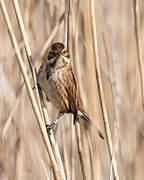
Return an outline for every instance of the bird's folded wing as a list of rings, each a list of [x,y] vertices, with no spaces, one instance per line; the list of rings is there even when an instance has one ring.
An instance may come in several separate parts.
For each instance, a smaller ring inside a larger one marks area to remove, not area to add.
[[[62,75],[63,75],[63,80],[65,83],[65,87],[67,92],[69,104],[69,109],[72,113],[76,114],[74,113],[77,113],[77,85],[74,74],[71,67],[69,68],[65,71],[64,71]]]

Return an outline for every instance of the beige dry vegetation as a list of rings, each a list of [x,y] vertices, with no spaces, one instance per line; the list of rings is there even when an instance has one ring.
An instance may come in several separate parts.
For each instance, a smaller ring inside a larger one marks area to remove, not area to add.
[[[144,162],[144,99],[143,61],[144,53],[143,49],[144,41],[144,14],[143,12],[144,4],[143,0],[129,0],[125,1],[117,0],[103,0],[101,1],[95,0],[20,0],[19,4],[27,36],[35,63],[37,70],[41,64],[41,58],[44,54],[45,50],[52,42],[59,41],[63,42],[69,49],[72,59],[73,65],[79,86],[83,103],[93,124],[92,132],[85,131],[81,121],[80,132],[78,123],[74,128],[71,115],[64,115],[59,122],[53,131],[54,136],[45,137],[45,128],[41,123],[39,128],[24,82],[16,57],[16,48],[13,48],[2,11],[0,9],[0,179],[5,180],[29,180],[33,179],[38,180],[55,179],[79,180],[83,179],[92,180],[104,180],[113,179],[113,171],[117,180],[144,180],[144,174],[143,168]],[[31,87],[34,87],[33,80],[25,50],[25,43],[22,37],[15,13],[13,3],[17,0],[0,0],[1,6],[4,1],[10,18],[10,19],[29,78],[31,83]],[[50,122],[56,118],[56,110],[50,103],[46,103]],[[95,125],[97,125],[104,135],[105,139],[104,141],[95,136]],[[104,126],[108,119],[111,135],[109,137],[109,128]],[[111,164],[111,155],[113,155],[114,162]],[[32,90],[36,98],[37,96],[36,90]],[[49,140],[53,147],[48,146]],[[112,143],[113,149],[111,149],[111,138],[112,136]],[[99,77],[99,68],[100,70],[101,80]],[[81,131],[81,138],[78,136]],[[107,134],[109,139],[107,144]],[[41,131],[43,135],[42,139]]]

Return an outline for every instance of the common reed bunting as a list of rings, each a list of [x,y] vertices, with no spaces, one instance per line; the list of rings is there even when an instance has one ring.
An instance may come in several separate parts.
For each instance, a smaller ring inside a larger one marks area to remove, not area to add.
[[[50,50],[46,56],[43,60],[43,62],[38,72],[38,76],[37,79],[39,88],[41,88],[45,93],[47,97],[47,100],[51,102],[58,110],[59,112],[56,120],[51,123],[53,124],[47,125],[47,129],[50,130],[58,121],[61,116],[65,113],[72,113],[74,116],[74,122],[80,118],[84,120],[89,123],[90,121],[86,113],[83,108],[82,104],[78,95],[78,88],[74,73],[71,64],[71,60],[68,51],[62,43],[58,42],[57,42],[53,44],[52,45],[50,49]],[[98,133],[101,138],[103,138],[103,136],[99,130],[98,129]]]

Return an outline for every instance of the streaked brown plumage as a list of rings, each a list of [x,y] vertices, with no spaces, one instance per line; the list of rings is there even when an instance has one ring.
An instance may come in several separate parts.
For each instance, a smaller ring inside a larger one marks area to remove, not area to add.
[[[49,127],[50,128],[54,126],[57,122],[60,117],[65,113],[72,113],[74,116],[74,120],[81,118],[89,122],[89,118],[84,110],[81,102],[78,95],[78,89],[75,77],[72,68],[71,63],[70,56],[67,50],[62,43],[58,42],[52,45],[48,54],[44,59],[38,73],[38,84],[40,88],[44,91],[46,95],[48,100],[59,110],[59,112],[57,120],[52,123]],[[99,136],[103,138],[102,134],[99,132]]]

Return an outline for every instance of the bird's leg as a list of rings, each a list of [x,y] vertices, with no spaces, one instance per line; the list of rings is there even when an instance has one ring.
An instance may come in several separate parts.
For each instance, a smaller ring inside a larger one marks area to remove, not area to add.
[[[73,114],[74,118],[73,119],[73,124],[75,125],[76,122],[78,122],[78,118],[76,114]]]
[[[57,119],[53,121],[50,125],[46,125],[47,129],[51,129],[58,123],[59,119],[58,117]]]
[[[56,120],[53,121],[50,125],[46,125],[47,132],[50,134],[50,130],[57,124],[60,118],[63,114],[64,113],[59,112],[58,116],[57,116]]]

